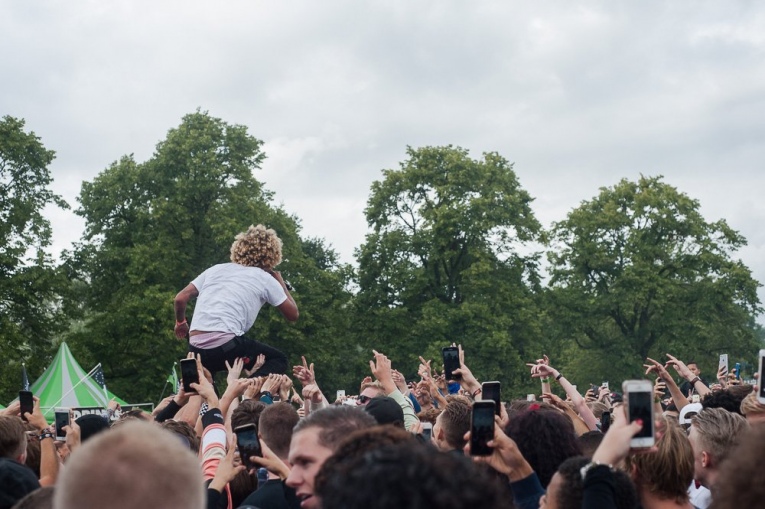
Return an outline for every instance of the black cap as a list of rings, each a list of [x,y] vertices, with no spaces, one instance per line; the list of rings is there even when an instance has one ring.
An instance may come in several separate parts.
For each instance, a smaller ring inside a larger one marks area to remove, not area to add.
[[[369,403],[364,407],[365,411],[374,417],[379,424],[392,424],[404,428],[404,415],[403,410],[399,404],[392,398],[384,396],[379,396],[371,399]]]
[[[84,414],[75,421],[80,428],[80,436],[81,442],[84,442],[91,437],[109,428],[110,426],[109,421],[103,416],[96,414]]]
[[[20,499],[40,487],[39,481],[33,471],[27,467],[13,460],[6,458],[0,458],[0,509],[11,509],[16,503]]]

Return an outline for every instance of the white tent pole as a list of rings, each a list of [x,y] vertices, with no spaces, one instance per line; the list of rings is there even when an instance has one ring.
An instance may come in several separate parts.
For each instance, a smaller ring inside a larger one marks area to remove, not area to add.
[[[67,396],[92,374],[97,368],[101,366],[101,363],[99,363],[89,372],[83,377],[68,391],[63,395],[61,397],[58,401],[51,406],[46,408],[54,408]]]

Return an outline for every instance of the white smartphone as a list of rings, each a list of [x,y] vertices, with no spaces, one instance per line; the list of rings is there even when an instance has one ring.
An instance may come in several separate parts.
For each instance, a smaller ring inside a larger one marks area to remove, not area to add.
[[[339,400],[340,398],[345,396],[346,394],[345,390],[337,390],[336,393],[336,400]]]
[[[423,422],[421,423],[423,431],[422,433],[424,438],[429,442],[432,440],[432,434],[433,424],[429,422]]]
[[[727,376],[729,371],[728,356],[728,354],[721,354],[719,357],[718,371],[722,370],[722,375]]]
[[[59,441],[64,441],[66,438],[66,432],[63,428],[70,425],[71,423],[70,409],[58,407],[54,409],[54,416],[56,440]]]
[[[527,394],[527,401],[531,402],[536,401],[536,395],[534,394]]]
[[[628,380],[623,382],[622,389],[626,399],[628,420],[630,422],[640,419],[644,423],[642,428],[631,440],[629,445],[633,448],[645,448],[655,446],[654,425],[653,384],[648,380]]]
[[[761,349],[759,352],[759,370],[757,390],[757,397],[759,402],[765,404],[765,385],[763,382],[763,375],[765,372],[765,349]]]
[[[605,389],[609,389],[609,382],[607,381],[603,382],[602,383],[602,387],[607,388]]]

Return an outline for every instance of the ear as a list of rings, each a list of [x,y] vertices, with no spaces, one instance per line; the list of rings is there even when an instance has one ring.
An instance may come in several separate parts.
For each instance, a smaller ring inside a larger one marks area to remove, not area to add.
[[[443,441],[445,437],[445,434],[442,427],[439,427],[439,428],[436,434],[436,439],[440,441]]]
[[[712,463],[711,456],[708,452],[704,451],[702,451],[701,456],[701,461],[702,467],[706,468],[710,468]]]

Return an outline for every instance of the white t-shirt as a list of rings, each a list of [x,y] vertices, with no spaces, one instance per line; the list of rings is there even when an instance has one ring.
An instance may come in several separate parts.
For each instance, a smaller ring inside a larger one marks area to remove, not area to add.
[[[199,292],[190,327],[191,331],[226,332],[241,336],[252,327],[263,304],[267,302],[274,306],[280,306],[287,298],[286,293],[277,280],[267,272],[259,268],[245,266],[233,263],[227,263],[212,266],[191,282]]]

